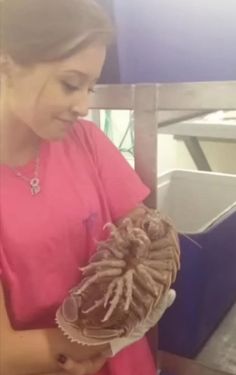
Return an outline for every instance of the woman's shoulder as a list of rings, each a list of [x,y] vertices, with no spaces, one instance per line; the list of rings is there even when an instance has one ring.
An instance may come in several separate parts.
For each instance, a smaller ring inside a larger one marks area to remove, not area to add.
[[[84,136],[88,136],[93,138],[98,136],[98,135],[102,136],[103,133],[95,123],[89,120],[88,120],[82,119],[84,120],[79,120],[74,124],[73,131],[75,131],[71,134],[74,136],[77,135]]]
[[[70,144],[74,144],[85,149],[94,155],[101,152],[105,152],[111,148],[115,148],[112,143],[105,134],[98,126],[98,125],[91,121],[82,119],[84,120],[79,120],[75,123],[67,141]]]

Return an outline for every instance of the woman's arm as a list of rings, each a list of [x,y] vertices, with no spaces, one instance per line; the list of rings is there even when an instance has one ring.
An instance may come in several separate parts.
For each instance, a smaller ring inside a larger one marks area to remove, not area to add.
[[[74,343],[70,343],[68,339],[63,335],[59,329],[50,329],[19,331],[14,331],[11,326],[7,314],[2,285],[0,283],[0,373],[6,375],[30,375],[44,373],[56,372],[62,369],[57,364],[56,357],[61,353],[77,361],[88,359],[106,350],[106,346],[102,346],[93,348],[84,347]]]

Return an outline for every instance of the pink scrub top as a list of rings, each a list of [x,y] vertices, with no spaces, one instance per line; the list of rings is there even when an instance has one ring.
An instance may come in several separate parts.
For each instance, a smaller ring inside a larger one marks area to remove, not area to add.
[[[43,143],[40,152],[39,174],[41,186],[41,191],[38,195],[32,196],[27,182],[17,176],[12,169],[3,165],[0,166],[0,265],[1,279],[5,294],[8,313],[12,325],[15,330],[22,330],[55,327],[55,312],[71,288],[79,283],[81,275],[78,268],[86,265],[90,256],[96,249],[96,242],[105,238],[104,225],[108,222],[115,222],[120,218],[125,216],[147,197],[149,190],[106,136],[92,123],[84,120],[76,123],[63,141]],[[156,372],[146,337],[118,354],[115,358],[111,359],[99,375],[155,375]],[[24,176],[32,177],[35,166],[35,160],[19,169]]]

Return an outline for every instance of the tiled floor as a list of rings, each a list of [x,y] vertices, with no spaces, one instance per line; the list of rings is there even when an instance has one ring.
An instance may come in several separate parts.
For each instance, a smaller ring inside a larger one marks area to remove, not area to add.
[[[210,367],[227,372],[230,374],[236,375],[236,303],[226,317],[222,323],[208,342],[205,347],[199,355],[198,360],[202,363],[207,365]]]

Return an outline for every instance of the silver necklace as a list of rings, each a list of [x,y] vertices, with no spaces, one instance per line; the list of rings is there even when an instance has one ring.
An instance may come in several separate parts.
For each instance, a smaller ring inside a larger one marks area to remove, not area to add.
[[[40,193],[41,189],[39,175],[39,169],[40,161],[40,157],[38,156],[35,162],[35,166],[33,176],[32,178],[27,177],[20,172],[19,170],[15,169],[13,169],[14,172],[16,176],[20,178],[26,182],[30,185],[30,189],[33,196],[34,196]]]

